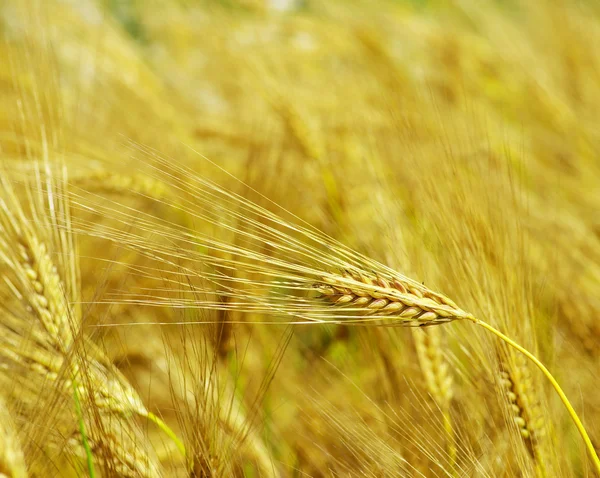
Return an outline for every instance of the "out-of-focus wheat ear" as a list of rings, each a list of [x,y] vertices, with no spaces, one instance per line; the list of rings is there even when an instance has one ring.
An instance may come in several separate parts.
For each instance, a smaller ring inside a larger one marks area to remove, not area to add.
[[[231,437],[240,436],[244,438],[242,446],[244,450],[244,455],[255,463],[260,476],[266,478],[278,478],[279,474],[274,467],[273,461],[262,439],[257,432],[248,426],[246,417],[240,403],[235,398],[233,390],[231,393],[234,401],[235,415],[229,410],[227,414],[221,411],[221,422]]]
[[[276,110],[279,114],[289,134],[294,140],[298,149],[308,158],[318,160],[322,160],[325,154],[323,143],[318,133],[319,129],[311,127],[308,120],[304,116],[291,102],[279,97],[274,106]]]
[[[85,352],[87,356],[87,366],[86,373],[93,388],[91,392],[95,405],[102,410],[109,410],[114,413],[118,413],[126,415],[135,414],[146,417],[148,412],[142,400],[137,392],[129,382],[117,368],[110,361],[99,347],[89,340],[85,340]]]
[[[442,412],[444,421],[444,427],[446,435],[448,460],[450,467],[453,472],[456,465],[457,453],[454,434],[454,429],[450,409],[453,393],[453,377],[449,365],[444,356],[444,348],[442,342],[442,331],[438,328],[434,327],[426,329],[412,329],[420,367],[424,377],[428,391]]]
[[[0,197],[0,260],[8,266],[12,273],[11,279],[6,278],[15,295],[39,321],[47,332],[47,341],[58,351],[65,354],[69,351],[79,327],[79,321],[68,304],[67,291],[56,266],[51,257],[47,246],[33,230],[33,224],[38,228],[45,228],[45,223],[35,223],[39,219],[35,216],[32,221],[27,219],[20,202],[7,179],[1,177],[0,181],[4,195]],[[62,254],[74,251],[55,251]],[[45,211],[39,211],[35,214],[43,215]],[[50,231],[39,231],[44,234],[50,234]]]
[[[512,354],[499,355],[499,368],[498,381],[505,399],[512,422],[517,428],[521,438],[529,454],[535,462],[537,475],[543,478],[547,476],[545,460],[540,439],[543,432],[543,419],[539,402],[536,398],[536,392],[526,359],[522,355]]]
[[[117,172],[102,169],[92,171],[86,174],[81,174],[71,177],[69,182],[75,187],[88,191],[122,195],[133,194],[147,197],[154,200],[164,200],[169,194],[169,189],[166,184],[149,176],[140,174],[121,174]]]
[[[386,277],[355,270],[337,274],[333,273],[323,276],[321,282],[316,282],[315,287],[334,309],[345,310],[353,314],[386,318],[384,323],[412,326],[421,326],[439,324],[455,320],[471,318],[473,316],[462,310],[452,301],[448,298],[432,291],[421,285],[412,282],[399,275],[395,277],[391,276]]]
[[[0,478],[26,478],[28,475],[23,454],[11,415],[6,403],[2,396],[0,396]]]
[[[101,472],[101,476],[117,476],[127,478],[158,478],[162,476],[161,470],[158,460],[150,450],[150,445],[134,422],[130,420],[124,420],[120,417],[110,413],[100,412],[91,419],[86,420],[87,437],[95,463]],[[70,449],[81,459],[86,459],[86,453],[82,444],[79,431],[74,431],[68,442]]]
[[[327,201],[327,208],[338,225],[342,224],[346,216],[342,212],[344,202],[332,167],[326,153],[326,144],[318,126],[312,125],[308,117],[295,107],[293,103],[281,97],[274,107],[282,119],[286,129],[299,151],[305,156],[318,162],[323,185],[325,189]]]
[[[442,408],[449,408],[453,395],[453,377],[449,369],[449,365],[445,359],[442,341],[441,331],[437,328],[427,328],[429,329],[413,330],[413,334],[420,366],[422,370],[426,383],[429,392],[438,405]]]
[[[23,374],[36,374],[46,382],[63,387],[65,392],[70,393],[73,381],[68,377],[62,377],[67,358],[53,348],[47,347],[45,331],[40,327],[36,328],[6,312],[3,316],[3,322],[0,326],[0,357],[8,370],[23,370],[12,379],[17,383]],[[101,410],[105,410],[126,415],[137,414],[145,416],[147,411],[139,395],[117,369],[108,361],[94,344],[85,340],[85,354],[80,359],[84,360],[85,381],[77,377],[78,389],[80,394],[91,394],[95,405]],[[92,386],[87,388],[87,380]]]

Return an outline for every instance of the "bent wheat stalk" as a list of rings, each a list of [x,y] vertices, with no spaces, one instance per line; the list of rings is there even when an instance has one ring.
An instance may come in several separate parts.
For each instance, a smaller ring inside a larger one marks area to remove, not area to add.
[[[286,323],[304,324],[333,323],[351,325],[410,326],[433,326],[464,319],[486,329],[531,360],[552,384],[584,440],[596,469],[600,472],[600,460],[582,423],[557,381],[539,359],[500,331],[461,308],[451,299],[344,245],[255,191],[213,163],[234,181],[256,194],[269,208],[260,205],[207,179],[196,176],[193,171],[171,159],[161,157],[156,151],[136,145],[137,152],[145,156],[153,178],[164,181],[173,195],[168,201],[160,200],[161,205],[174,210],[173,217],[190,216],[199,227],[192,229],[98,196],[80,195],[72,200],[81,213],[74,227],[75,232],[115,243],[120,247],[136,251],[151,261],[148,266],[129,266],[130,273],[145,278],[147,286],[141,291],[126,290],[107,296],[106,302],[143,305],[218,310],[234,310],[260,317],[260,323],[281,323],[281,317],[291,318]],[[111,220],[107,223],[85,217],[90,213]],[[222,271],[236,271],[235,277]],[[185,325],[200,322],[169,323]],[[262,317],[274,317],[273,322]]]

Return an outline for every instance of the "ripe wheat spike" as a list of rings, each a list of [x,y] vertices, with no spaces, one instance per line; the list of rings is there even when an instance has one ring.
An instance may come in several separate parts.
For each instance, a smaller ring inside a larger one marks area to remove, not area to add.
[[[332,305],[359,312],[363,312],[367,315],[376,317],[383,316],[387,319],[386,323],[423,326],[434,325],[461,319],[472,318],[472,316],[459,308],[455,303],[443,295],[436,293],[413,281],[399,274],[385,278],[383,276],[371,275],[358,271],[352,272],[346,271],[341,274],[330,274],[322,277],[322,282],[316,282],[315,287]]]

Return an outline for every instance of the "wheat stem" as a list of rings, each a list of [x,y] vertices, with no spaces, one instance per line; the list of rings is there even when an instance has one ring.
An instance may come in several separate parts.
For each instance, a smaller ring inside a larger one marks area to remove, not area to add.
[[[475,318],[467,318],[476,324],[486,329],[498,337],[506,343],[517,350],[531,360],[542,372],[550,382],[556,391],[571,417],[584,441],[594,464],[597,472],[600,473],[600,459],[597,454],[590,438],[585,428],[577,414],[566,395],[554,377],[550,372],[537,357],[501,332],[485,322]]]
[[[78,386],[76,380],[72,380],[73,391],[73,395],[75,403],[79,426],[82,442],[85,452],[89,477],[91,478],[95,478],[95,474],[93,462],[93,456],[91,448],[88,440],[81,406],[81,402],[79,396]]]
[[[180,440],[170,427],[161,419],[156,415],[151,412],[147,412],[146,416],[149,420],[153,422],[171,439],[178,449],[183,456],[186,457],[186,451],[184,443]]]

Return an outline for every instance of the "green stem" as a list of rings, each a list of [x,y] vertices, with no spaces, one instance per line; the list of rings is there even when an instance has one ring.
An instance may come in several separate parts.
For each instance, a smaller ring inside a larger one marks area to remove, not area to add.
[[[82,438],[82,441],[86,456],[87,465],[88,473],[90,478],[95,478],[95,474],[93,462],[93,456],[91,448],[86,433],[84,420],[83,413],[76,380],[74,378],[72,382],[73,388],[73,392],[80,433]]]
[[[147,412],[146,416],[149,420],[153,422],[173,441],[182,455],[186,458],[186,452],[184,444],[171,429],[168,425],[157,416],[151,412]]]
[[[570,415],[585,443],[597,471],[600,475],[600,459],[597,454],[590,438],[576,412],[560,386],[553,376],[540,360],[527,350],[505,335],[501,332],[490,325],[476,318],[468,318],[476,324],[483,327],[498,337],[506,343],[520,352],[532,361],[542,372],[550,382],[558,394],[560,398]]]

